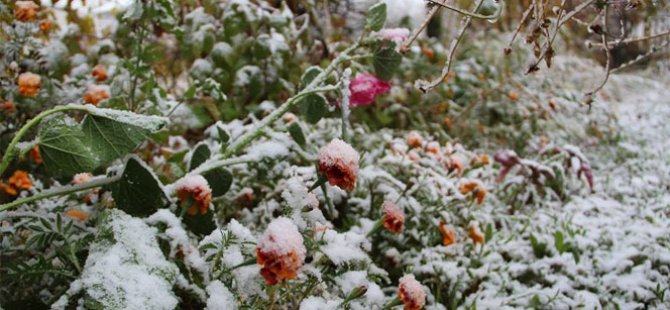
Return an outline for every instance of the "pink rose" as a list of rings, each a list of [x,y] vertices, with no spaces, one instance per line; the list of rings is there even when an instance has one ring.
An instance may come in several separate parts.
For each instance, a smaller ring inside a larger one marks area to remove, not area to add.
[[[352,106],[371,105],[375,100],[376,96],[389,92],[391,85],[390,83],[379,79],[374,75],[367,73],[358,73],[349,86],[350,94],[350,105]]]

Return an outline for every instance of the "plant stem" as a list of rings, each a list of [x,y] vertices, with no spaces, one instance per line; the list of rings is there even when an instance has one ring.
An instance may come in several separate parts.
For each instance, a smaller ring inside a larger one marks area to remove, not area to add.
[[[79,184],[59,187],[50,189],[29,197],[18,199],[12,202],[6,204],[0,205],[0,212],[25,204],[38,200],[56,196],[64,195],[85,190],[99,187],[113,183],[117,181],[121,178],[121,174],[117,176],[102,178]]]
[[[130,91],[129,110],[134,112],[135,104],[135,94],[139,76],[137,72],[141,62],[142,46],[144,39],[143,27],[142,29],[141,25],[138,33],[137,53],[135,62],[133,70],[135,70],[132,82]]]
[[[73,106],[69,105],[67,106],[63,106],[44,111],[36,116],[23,126],[16,134],[8,146],[0,164],[0,176],[4,173],[7,168],[12,160],[14,159],[17,154],[16,150],[16,146],[20,141],[25,134],[34,126],[47,116],[53,114],[73,110],[88,111],[84,106]]]

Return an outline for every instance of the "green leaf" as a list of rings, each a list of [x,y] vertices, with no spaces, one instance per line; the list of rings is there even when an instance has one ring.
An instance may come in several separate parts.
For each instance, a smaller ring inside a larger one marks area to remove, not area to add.
[[[304,134],[301,127],[300,126],[297,122],[293,122],[289,127],[288,130],[292,138],[302,147],[305,145],[306,141]]]
[[[103,164],[124,156],[150,137],[148,135],[153,131],[127,123],[123,123],[112,119],[94,115],[88,115],[83,122],[82,128],[86,138],[85,142],[98,156],[99,163]]]
[[[394,44],[388,42],[391,41],[385,41],[385,43],[388,43],[392,46],[379,46],[374,53],[373,64],[377,77],[383,80],[390,80],[393,76],[393,75],[397,70],[401,62],[402,58],[400,54],[395,50]]]
[[[199,143],[195,148],[191,156],[189,164],[189,168],[188,171],[191,171],[199,166],[203,163],[208,159],[210,158],[211,154],[211,152],[207,144],[203,143]]]
[[[302,84],[301,88],[303,88],[310,84],[319,74],[323,72],[323,71],[320,67],[316,66],[311,66],[306,69],[301,78],[301,84]]]
[[[182,219],[182,221],[188,229],[190,231],[202,236],[203,235],[207,235],[216,229],[213,212],[210,211],[202,215],[199,211],[196,215],[190,215],[186,214]],[[181,211],[178,208],[177,212]]]
[[[386,3],[380,2],[370,7],[367,12],[366,21],[366,29],[374,31],[378,31],[382,29],[385,23],[387,16],[387,12]]]
[[[188,100],[189,99],[193,99],[195,96],[196,90],[197,88],[195,84],[194,84],[184,93],[183,97]]]
[[[302,101],[301,106],[301,112],[309,123],[314,124],[318,122],[327,112],[327,104],[326,100],[322,95],[318,94],[310,94],[305,97]]]
[[[127,160],[120,180],[110,186],[117,208],[122,210],[131,215],[141,217],[150,215],[167,204],[168,200],[160,182],[149,168],[136,156],[130,156]]]
[[[218,136],[219,141],[223,143],[228,143],[230,140],[230,135],[226,129],[220,126],[217,126]]]
[[[546,250],[547,244],[542,242],[539,242],[534,235],[530,234],[530,240],[533,251],[536,258],[542,258],[547,255],[546,254]]]
[[[486,228],[485,234],[485,238],[486,242],[492,241],[491,240],[492,238],[494,233],[493,232],[493,225],[490,223],[489,223]]]
[[[70,176],[81,172],[90,171],[97,167],[99,160],[85,141],[85,136],[79,125],[75,123],[73,119],[67,116],[56,118],[51,118],[42,122],[38,133],[40,152],[47,170],[52,174],[58,176]]]
[[[202,175],[207,181],[209,185],[212,190],[212,197],[218,197],[223,195],[230,189],[233,180],[233,176],[231,172],[226,169],[222,168],[218,168],[207,172]]]

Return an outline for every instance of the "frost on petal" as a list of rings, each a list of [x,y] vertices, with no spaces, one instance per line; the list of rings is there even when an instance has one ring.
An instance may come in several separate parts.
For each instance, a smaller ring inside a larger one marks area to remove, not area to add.
[[[303,243],[303,237],[299,232],[295,224],[286,218],[279,218],[272,221],[265,231],[256,249],[257,257],[257,262],[261,267],[260,272],[267,284],[273,285],[282,280],[296,278],[299,270],[303,264],[306,254],[306,249]]]
[[[184,207],[188,208],[187,212],[191,215],[195,215],[199,212],[202,214],[206,214],[209,208],[211,201],[211,189],[206,179],[199,175],[189,175],[178,181],[175,186],[177,197]]]
[[[319,170],[326,175],[330,184],[352,192],[355,185],[359,168],[358,165],[359,153],[343,140],[335,139],[327,145],[321,148],[318,155],[319,161]]]
[[[382,206],[384,216],[383,217],[383,224],[386,229],[396,234],[401,232],[404,226],[405,216],[402,210],[392,202],[388,201],[385,201]]]
[[[376,33],[380,38],[396,42],[396,44],[402,43],[404,41],[409,37],[410,33],[410,31],[406,28],[385,28]]]
[[[426,294],[423,288],[419,282],[415,278],[413,274],[408,274],[399,279],[399,285],[398,294],[399,298],[405,306],[405,310],[418,310],[423,308],[425,304]]]
[[[354,106],[367,105],[372,104],[377,96],[389,92],[391,88],[391,83],[382,80],[371,74],[366,73],[357,74],[351,82],[349,88],[351,94],[350,97],[350,105]]]

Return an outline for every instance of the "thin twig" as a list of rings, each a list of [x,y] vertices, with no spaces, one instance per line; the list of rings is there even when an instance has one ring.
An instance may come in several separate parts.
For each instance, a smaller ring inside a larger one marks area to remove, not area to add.
[[[593,95],[599,91],[604,87],[608,80],[611,72],[610,63],[611,65],[611,51],[609,46],[609,42],[607,38],[608,24],[609,9],[609,5],[605,5],[604,12],[604,28],[601,37],[603,43],[606,56],[605,75],[600,84],[593,90],[585,94],[587,102],[591,102]]]
[[[411,36],[404,42],[400,48],[401,53],[402,52],[406,52],[411,44],[415,41],[420,34],[427,26],[429,22],[441,8],[440,6],[436,5],[431,8],[431,9],[419,27],[415,29]]]

